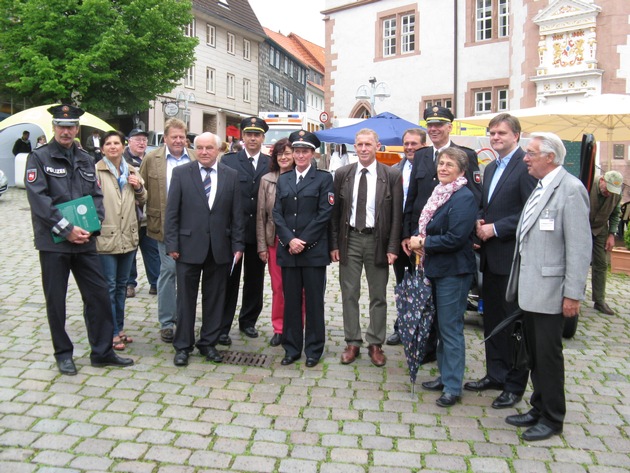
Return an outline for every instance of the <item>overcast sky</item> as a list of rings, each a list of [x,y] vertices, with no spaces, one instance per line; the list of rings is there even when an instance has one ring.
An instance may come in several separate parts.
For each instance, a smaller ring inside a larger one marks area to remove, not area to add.
[[[292,32],[320,46],[325,47],[323,15],[319,12],[325,9],[325,0],[248,0],[262,26],[277,32],[279,31],[286,36]]]

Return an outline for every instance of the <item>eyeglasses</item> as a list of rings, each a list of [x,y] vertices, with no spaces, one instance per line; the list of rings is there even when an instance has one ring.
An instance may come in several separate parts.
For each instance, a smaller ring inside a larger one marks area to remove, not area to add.
[[[525,153],[527,157],[533,157],[541,155],[547,155],[550,153],[539,152],[529,151],[529,150],[525,152]]]
[[[142,142],[146,143],[148,142],[148,138],[140,137],[133,137],[129,139],[130,141],[139,142],[143,143]]]

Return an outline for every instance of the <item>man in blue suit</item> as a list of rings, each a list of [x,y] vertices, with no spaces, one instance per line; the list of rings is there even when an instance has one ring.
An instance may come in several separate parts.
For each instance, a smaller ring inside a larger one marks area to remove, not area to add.
[[[543,440],[562,432],[566,409],[564,382],[564,366],[562,336],[565,317],[577,317],[581,302],[584,298],[592,244],[589,220],[589,197],[583,184],[562,167],[566,151],[561,140],[553,133],[534,133],[527,147],[525,161],[530,175],[540,180],[524,207],[516,232],[516,246],[506,294],[508,301],[517,301],[524,313],[523,322],[533,390],[530,402],[532,407],[526,414],[507,416],[506,423],[520,427],[529,427],[521,436],[526,441]]]
[[[220,138],[212,133],[204,133],[196,136],[195,143],[198,160],[174,168],[169,191],[166,212],[164,244],[167,252],[176,262],[177,285],[177,329],[174,336],[173,344],[176,351],[173,363],[177,366],[187,366],[189,355],[195,345],[194,331],[197,301],[200,277],[202,282],[202,324],[196,345],[202,355],[212,362],[222,362],[222,357],[215,348],[220,332],[227,282],[233,262],[239,260],[244,249],[242,220],[237,171],[215,161],[219,152]]]
[[[493,118],[489,124],[490,144],[499,157],[485,168],[482,198],[482,208],[479,213],[475,231],[481,243],[480,251],[481,261],[480,269],[483,273],[482,297],[484,302],[484,334],[487,338],[497,325],[519,307],[515,302],[509,303],[505,301],[505,295],[511,262],[514,252],[516,228],[524,205],[536,184],[536,179],[528,174],[526,165],[523,160],[526,152],[518,145],[521,131],[520,123],[516,117],[503,113]],[[496,389],[504,391],[491,403],[493,408],[505,408],[512,407],[520,401],[527,385],[528,370],[511,370],[511,326],[485,342],[487,374],[481,380],[465,383],[464,388],[470,391],[483,391],[489,389]]]

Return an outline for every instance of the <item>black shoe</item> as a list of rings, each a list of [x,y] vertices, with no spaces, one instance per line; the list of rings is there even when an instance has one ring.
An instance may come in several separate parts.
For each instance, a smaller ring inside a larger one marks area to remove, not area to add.
[[[77,370],[75,365],[72,359],[57,360],[57,366],[60,373],[64,375],[72,376],[77,375]]]
[[[103,358],[91,359],[91,365],[94,367],[101,367],[112,366],[123,367],[132,366],[134,363],[133,359],[129,358],[123,358],[112,352],[111,354]]]
[[[174,358],[174,365],[177,366],[187,366],[188,364],[189,354],[187,351],[183,350],[178,350],[175,355]]]
[[[220,363],[223,361],[223,357],[215,347],[209,346],[211,347],[207,347],[206,360],[209,361],[216,363]]]
[[[595,302],[594,305],[594,309],[598,311],[607,315],[615,315],[615,312],[610,308],[606,302]]]
[[[271,345],[269,346],[275,347],[280,345],[281,343],[282,338],[282,334],[278,333],[274,333],[274,334],[269,343]]]
[[[544,424],[540,422],[526,430],[522,435],[522,439],[528,441],[538,441],[547,439],[555,435],[562,433],[562,429],[555,429]]]
[[[293,364],[295,361],[299,360],[301,356],[299,355],[294,356],[286,355],[285,356],[281,361],[281,365],[285,365],[284,366]]]
[[[494,381],[487,376],[477,381],[468,382],[464,384],[464,389],[471,391],[475,391],[479,392],[491,389],[498,390],[503,390],[503,384]]]
[[[438,379],[431,381],[424,382],[421,384],[424,389],[431,391],[441,391],[444,387],[444,386],[439,378]]]
[[[244,333],[247,337],[252,338],[256,338],[260,335],[259,334],[255,327],[244,327],[246,328],[241,328],[240,331]]]
[[[510,408],[514,406],[521,401],[523,395],[520,395],[506,391],[503,391],[492,403],[492,408],[499,409]]]
[[[436,352],[434,351],[432,352],[426,353],[421,362],[421,365],[436,361],[437,359]]]
[[[389,336],[386,340],[386,344],[389,345],[393,346],[401,344],[400,334],[399,336],[398,332],[394,332],[393,334]]]
[[[519,427],[530,427],[536,425],[540,417],[533,415],[531,411],[524,414],[511,415],[506,417],[505,422],[511,425]]]
[[[221,345],[228,346],[232,345],[232,341],[229,335],[230,334],[221,334],[218,339],[217,343]]]
[[[312,367],[314,367],[318,364],[319,360],[320,359],[309,357],[306,359],[305,366],[310,368]]]
[[[461,397],[459,396],[447,393],[443,393],[436,401],[436,404],[441,407],[449,407],[454,405],[461,400]]]
[[[149,294],[152,295],[157,295],[157,287],[153,285],[151,285],[149,290]]]
[[[166,343],[172,343],[174,338],[174,332],[173,328],[166,328],[160,330],[160,336],[162,341]]]

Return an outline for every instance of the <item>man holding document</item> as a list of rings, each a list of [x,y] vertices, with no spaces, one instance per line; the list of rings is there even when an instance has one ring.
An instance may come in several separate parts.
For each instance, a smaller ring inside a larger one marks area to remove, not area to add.
[[[70,270],[72,272],[84,302],[83,312],[91,348],[91,364],[96,367],[133,365],[133,360],[119,357],[112,351],[113,323],[107,283],[102,275],[101,266],[96,249],[96,240],[104,214],[100,185],[96,177],[94,160],[76,145],[74,140],[79,130],[79,118],[84,112],[81,108],[63,104],[48,109],[53,118],[54,139],[48,144],[33,151],[27,158],[25,181],[27,194],[31,209],[35,246],[39,250],[43,286],[54,353],[59,371],[65,375],[77,375],[77,370],[73,360],[73,345],[65,329],[66,313],[66,297]]]

